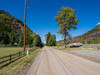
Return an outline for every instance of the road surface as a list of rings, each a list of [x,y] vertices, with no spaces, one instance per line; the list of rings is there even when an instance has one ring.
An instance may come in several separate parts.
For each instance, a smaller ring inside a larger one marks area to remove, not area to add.
[[[74,56],[76,55],[71,54],[58,50],[53,49],[48,47],[44,47],[41,51],[39,55],[37,56],[35,60],[26,74],[27,75],[100,75],[100,63],[96,63],[80,57],[78,56]]]

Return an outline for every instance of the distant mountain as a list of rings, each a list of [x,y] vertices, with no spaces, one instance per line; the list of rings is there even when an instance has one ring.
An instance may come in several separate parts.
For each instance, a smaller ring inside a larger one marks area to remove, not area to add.
[[[73,38],[72,41],[76,41],[85,40],[87,41],[93,39],[100,38],[100,25],[97,26],[93,29],[89,31],[84,34]]]
[[[97,25],[96,27],[82,35],[77,36],[72,38],[71,40],[67,40],[68,43],[68,41],[75,42],[80,42],[84,44],[99,44],[100,42],[100,25]],[[62,40],[58,41],[57,40],[57,45],[64,45],[64,41]]]

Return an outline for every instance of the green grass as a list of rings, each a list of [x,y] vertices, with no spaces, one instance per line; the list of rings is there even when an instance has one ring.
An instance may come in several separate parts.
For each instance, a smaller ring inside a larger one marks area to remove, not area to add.
[[[17,75],[25,68],[26,68],[27,65],[32,62],[32,61],[37,54],[40,50],[39,48],[35,50],[28,55],[27,55],[20,59],[14,62],[0,70],[0,75]]]
[[[23,50],[23,48],[19,47],[0,47],[0,57],[10,55],[8,54],[13,54]]]

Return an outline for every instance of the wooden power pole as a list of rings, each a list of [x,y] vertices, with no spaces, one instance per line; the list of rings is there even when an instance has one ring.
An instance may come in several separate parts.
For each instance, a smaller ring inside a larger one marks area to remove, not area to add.
[[[24,19],[24,52],[26,49],[26,12],[27,4],[27,0],[25,0],[25,6]]]

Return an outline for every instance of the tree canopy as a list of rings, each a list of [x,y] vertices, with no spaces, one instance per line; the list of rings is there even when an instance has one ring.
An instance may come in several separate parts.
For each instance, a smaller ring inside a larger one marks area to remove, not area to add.
[[[49,32],[47,32],[49,33],[45,35],[46,41],[46,45],[49,46],[56,46],[56,36],[52,34]]]
[[[33,36],[33,46],[39,47],[43,47],[43,42],[42,44],[41,37],[39,35],[35,34]]]
[[[60,9],[62,10],[57,12],[57,16],[55,16],[55,20],[57,21],[59,28],[58,33],[62,34],[64,37],[64,42],[66,46],[66,36],[69,35],[68,31],[72,29],[76,29],[76,26],[74,26],[78,24],[78,20],[76,15],[75,14],[75,10],[71,8],[67,7],[63,7]]]
[[[23,46],[24,41],[23,37],[24,39],[24,25],[22,21],[14,17],[10,14],[9,13],[4,11],[5,10],[0,10],[0,43],[1,45],[5,45],[14,46],[16,43],[16,46]],[[42,46],[42,42],[40,36],[33,32],[32,31],[26,24],[26,44],[27,46],[32,47],[33,43],[35,46],[40,46],[41,47]],[[34,39],[34,43],[33,41]],[[34,36],[36,37],[33,37]]]

